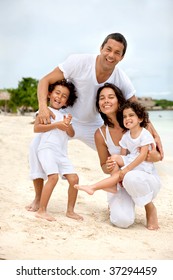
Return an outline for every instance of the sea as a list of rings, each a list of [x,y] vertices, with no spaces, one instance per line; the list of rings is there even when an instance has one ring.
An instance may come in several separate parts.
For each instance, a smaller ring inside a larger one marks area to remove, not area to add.
[[[161,139],[165,156],[173,159],[173,110],[160,110],[158,111],[148,111],[150,120],[154,126],[159,135]]]

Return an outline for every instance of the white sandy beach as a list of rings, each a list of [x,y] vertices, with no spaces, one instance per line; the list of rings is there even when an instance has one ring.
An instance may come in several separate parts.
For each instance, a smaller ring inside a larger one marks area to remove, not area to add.
[[[49,211],[57,218],[57,222],[50,222],[36,218],[34,213],[26,211],[25,206],[29,204],[33,199],[34,195],[34,190],[31,182],[28,177],[29,172],[28,159],[28,149],[30,141],[34,137],[32,121],[33,121],[33,116],[6,116],[0,115],[0,218],[0,258],[10,260],[106,260],[110,259],[133,260],[173,260],[173,193],[172,189],[173,171],[173,159],[167,152],[163,162],[156,163],[162,182],[163,186],[155,201],[158,213],[160,228],[158,231],[150,231],[145,228],[145,213],[143,208],[136,208],[136,220],[134,225],[128,229],[120,229],[115,227],[110,224],[107,204],[106,199],[106,192],[102,191],[98,191],[92,197],[83,192],[79,193],[76,205],[76,211],[84,217],[84,221],[78,221],[67,218],[65,215],[67,200],[67,186],[66,181],[60,180],[57,185],[54,191],[49,204]],[[97,153],[79,141],[73,140],[69,142],[69,154],[72,161],[80,178],[80,182],[84,184],[99,180],[105,176],[102,171],[99,164]],[[166,145],[167,138],[165,136],[162,143]]]

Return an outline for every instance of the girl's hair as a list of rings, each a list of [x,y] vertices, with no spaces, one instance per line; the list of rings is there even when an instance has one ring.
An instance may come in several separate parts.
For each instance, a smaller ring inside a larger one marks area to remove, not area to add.
[[[119,123],[119,124],[123,129],[127,131],[129,129],[125,128],[125,127],[123,123],[123,113],[124,109],[126,109],[131,108],[135,113],[138,117],[138,118],[142,120],[142,122],[140,124],[141,127],[147,127],[147,126],[149,122],[149,115],[144,106],[143,106],[138,102],[134,102],[126,101],[125,104],[120,107],[117,113],[117,119]]]
[[[108,119],[107,115],[101,112],[99,106],[99,100],[101,91],[105,88],[109,88],[113,89],[114,92],[116,97],[117,97],[119,106],[121,107],[125,102],[126,101],[121,90],[118,87],[111,83],[105,83],[103,86],[98,89],[96,99],[96,106],[97,110],[100,114],[104,122],[104,124],[109,126],[110,127],[114,127],[114,124],[110,121],[112,120]],[[115,116],[117,113],[118,112],[115,112]]]
[[[58,81],[53,84],[50,84],[48,90],[50,93],[54,90],[57,85],[60,85],[68,88],[70,93],[69,96],[68,100],[67,101],[67,105],[62,107],[63,108],[70,106],[73,106],[76,101],[77,98],[76,91],[74,84],[70,82],[65,79]]]

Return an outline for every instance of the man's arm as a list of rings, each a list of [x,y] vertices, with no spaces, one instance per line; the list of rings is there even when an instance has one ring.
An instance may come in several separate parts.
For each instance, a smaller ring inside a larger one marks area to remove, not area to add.
[[[151,135],[152,134],[156,144],[156,148],[157,150],[160,154],[160,160],[162,160],[164,156],[163,148],[162,145],[161,140],[157,132],[151,122],[150,121],[147,127],[148,131],[150,131]],[[156,158],[153,158],[152,162],[153,161],[158,161],[154,159]],[[150,154],[151,156],[151,151]]]
[[[50,123],[50,116],[55,117],[53,113],[47,107],[47,101],[48,89],[49,85],[54,83],[57,81],[64,79],[64,75],[62,71],[57,67],[51,72],[45,76],[40,80],[38,84],[37,93],[39,108],[39,113],[38,118],[39,116],[39,121],[41,124],[45,124]]]

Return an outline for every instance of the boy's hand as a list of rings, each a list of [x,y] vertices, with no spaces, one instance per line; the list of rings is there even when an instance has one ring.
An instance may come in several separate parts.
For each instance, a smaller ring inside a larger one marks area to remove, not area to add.
[[[72,115],[70,114],[66,115],[64,115],[64,122],[67,126],[68,125],[70,124],[72,119]]]

